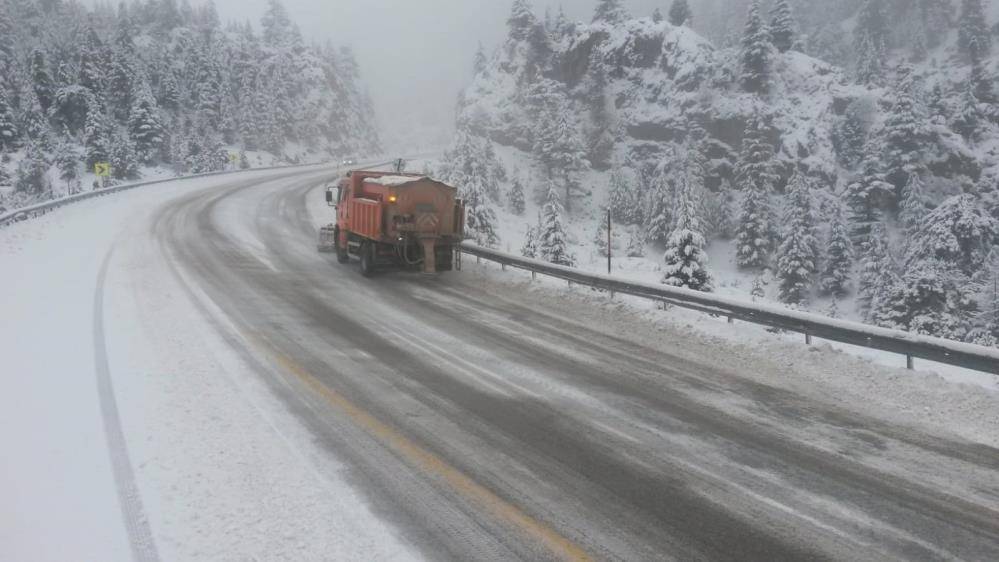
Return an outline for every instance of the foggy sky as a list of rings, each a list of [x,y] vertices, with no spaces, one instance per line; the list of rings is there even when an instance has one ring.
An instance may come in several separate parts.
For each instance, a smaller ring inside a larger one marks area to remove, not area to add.
[[[513,0],[284,0],[284,4],[307,40],[350,45],[356,52],[364,80],[370,91],[383,128],[389,129],[403,117],[417,118],[422,125],[444,122],[447,128],[452,125],[456,95],[470,78],[473,55],[480,40],[489,52],[505,39],[506,19]],[[259,20],[266,7],[266,0],[215,0],[222,20],[251,21],[259,30]],[[549,4],[555,13],[560,3],[571,20],[590,21],[596,0],[569,0],[546,2],[537,0],[533,3],[540,18]],[[634,15],[648,15],[658,6],[666,13],[671,0],[625,0]]]

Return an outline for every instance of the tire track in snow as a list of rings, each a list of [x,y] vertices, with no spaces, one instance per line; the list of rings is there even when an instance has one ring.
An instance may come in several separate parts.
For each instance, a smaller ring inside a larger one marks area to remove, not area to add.
[[[94,340],[95,367],[101,412],[118,497],[134,560],[138,562],[159,562],[159,554],[143,506],[132,465],[130,460],[112,384],[104,332],[104,290],[107,273],[114,250],[114,246],[105,257],[98,277],[94,300],[93,324]]]

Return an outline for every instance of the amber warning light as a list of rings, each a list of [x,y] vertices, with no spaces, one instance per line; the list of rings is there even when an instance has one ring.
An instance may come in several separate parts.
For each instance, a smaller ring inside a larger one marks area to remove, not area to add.
[[[396,203],[398,198],[397,197],[396,195],[390,195],[388,199],[389,203]]]

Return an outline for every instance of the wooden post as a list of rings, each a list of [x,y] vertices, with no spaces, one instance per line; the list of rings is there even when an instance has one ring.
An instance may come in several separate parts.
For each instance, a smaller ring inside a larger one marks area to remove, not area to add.
[[[807,333],[805,333],[806,345],[811,345],[812,343],[812,338],[811,334]]]
[[[536,281],[536,272],[534,271],[531,272],[532,277],[532,281]]]
[[[906,355],[907,369],[910,370],[914,370],[914,357],[911,355]]]

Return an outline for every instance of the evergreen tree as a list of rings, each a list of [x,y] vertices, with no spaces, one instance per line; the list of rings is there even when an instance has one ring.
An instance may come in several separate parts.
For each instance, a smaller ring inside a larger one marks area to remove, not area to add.
[[[889,294],[901,282],[889,247],[887,233],[883,223],[879,222],[872,225],[869,237],[864,244],[861,260],[861,266],[858,287],[858,304],[866,320],[871,321],[877,320],[879,312],[884,310]]]
[[[953,7],[950,0],[920,0],[920,13],[923,24],[923,32],[922,34],[925,38],[927,48],[933,49],[937,47],[941,44],[942,38],[946,37],[950,27],[953,14]]]
[[[635,194],[630,183],[620,169],[611,172],[609,180],[610,187],[609,200],[609,206],[614,220],[619,223],[626,224],[636,224]]]
[[[960,103],[958,114],[953,124],[954,130],[960,134],[969,142],[977,140],[978,132],[982,120],[982,116],[979,107],[979,101],[975,93],[975,86],[974,81],[969,80],[964,90]]]
[[[926,216],[929,212],[924,193],[925,189],[921,174],[913,171],[903,191],[900,207],[899,218],[908,236],[914,235],[921,227]]]
[[[598,0],[593,19],[593,23],[602,22],[614,25],[628,20],[630,17],[623,5],[622,0]]]
[[[669,19],[671,24],[675,26],[691,26],[693,22],[693,14],[689,5],[688,0],[673,0],[669,12]]]
[[[160,121],[153,96],[147,87],[140,89],[133,103],[128,122],[129,135],[136,148],[140,161],[145,162],[151,162],[155,154],[164,145],[164,128]]]
[[[788,0],[776,0],[771,9],[771,21],[770,28],[774,46],[779,52],[784,53],[790,51],[794,46],[796,38],[796,26]]]
[[[109,157],[109,162],[111,165],[112,176],[118,180],[135,179],[139,177],[140,160],[135,148],[134,144],[128,136],[119,132],[115,132],[112,137],[112,142]]]
[[[518,216],[523,216],[526,208],[525,193],[523,182],[519,176],[515,176],[512,182],[508,198],[511,212]]]
[[[0,83],[0,149],[7,150],[12,149],[19,138],[18,130],[13,111],[9,102],[5,88]]]
[[[769,196],[777,179],[773,169],[774,152],[760,117],[754,116],[749,122],[743,143],[740,161],[736,170],[736,179],[739,189],[744,193],[736,236],[737,242],[737,262],[742,267],[763,267],[767,265],[774,245],[775,225],[769,200]]]
[[[854,251],[841,206],[837,204],[831,220],[829,235],[826,244],[825,253],[826,257],[821,275],[820,287],[823,294],[830,294],[836,297],[842,297],[849,293],[852,268],[854,256]]]
[[[653,11],[652,15],[652,19],[654,23],[658,24],[664,21],[664,17],[660,8],[656,7]]]
[[[912,172],[922,165],[927,147],[932,145],[935,137],[928,126],[926,113],[916,95],[913,72],[909,69],[902,69],[900,78],[893,91],[893,104],[879,136],[883,152],[885,179],[894,186],[894,193],[899,193]]]
[[[91,107],[88,112],[84,130],[84,144],[86,152],[85,162],[87,168],[92,170],[95,164],[101,162],[108,162],[112,145],[112,127],[107,117],[96,107]]]
[[[535,156],[547,171],[550,178],[557,178],[564,187],[566,210],[571,212],[574,198],[579,187],[577,175],[590,165],[586,158],[586,150],[581,141],[576,123],[568,103],[554,102],[544,110],[536,129],[533,150]]]
[[[860,246],[870,234],[872,225],[881,221],[882,217],[881,209],[885,208],[892,197],[895,188],[885,180],[885,175],[882,170],[883,164],[878,155],[877,148],[869,145],[862,168],[862,174],[853,182],[848,185],[846,195],[846,202],[850,210],[851,236],[856,246]]]
[[[124,16],[119,22],[113,47],[111,51],[111,59],[108,94],[111,114],[120,122],[127,122],[133,101],[133,97],[138,81],[139,70],[136,50],[133,37],[134,31],[130,18]]]
[[[926,216],[911,241],[905,263],[909,268],[922,259],[933,258],[970,278],[985,263],[990,251],[999,239],[999,222],[987,212],[978,197],[972,194],[961,194],[949,198]]]
[[[496,247],[499,242],[499,238],[495,230],[498,220],[494,210],[490,204],[481,176],[465,176],[465,180],[462,184],[462,197],[465,202],[466,210],[466,229],[468,233],[479,245],[487,247]]]
[[[633,228],[630,233],[628,247],[626,251],[627,257],[634,258],[641,258],[646,256],[646,242],[641,230],[638,228]]]
[[[599,213],[596,222],[596,227],[593,238],[593,242],[597,250],[598,255],[604,258],[608,257],[609,253],[612,248],[608,243],[607,212],[605,211]]]
[[[21,118],[20,130],[24,132],[25,137],[38,143],[40,148],[45,149],[49,149],[49,124],[41,104],[33,90],[26,91],[22,101],[23,110]]]
[[[487,60],[482,43],[480,42],[477,50],[474,56],[473,69],[476,77],[485,75],[488,63]]]
[[[528,226],[524,244],[521,250],[521,256],[532,259],[537,259],[539,250],[538,243],[539,232],[537,227]]]
[[[991,35],[988,26],[982,0],[962,0],[962,6],[960,18],[958,24],[958,44],[960,51],[972,61],[982,61],[991,52]]]
[[[662,284],[707,292],[712,290],[712,279],[706,268],[708,261],[708,257],[705,251],[706,241],[702,232],[698,211],[700,205],[698,200],[699,192],[691,179],[689,171],[678,176],[677,183],[675,209],[675,226],[668,238],[665,252]],[[688,163],[689,168],[697,164]]]
[[[16,170],[15,191],[29,195],[39,195],[52,191],[47,175],[49,165],[46,161],[42,147],[32,140],[26,144],[24,156],[19,162]]]
[[[55,156],[55,164],[59,171],[60,178],[66,183],[66,190],[68,194],[73,194],[79,191],[79,180],[81,169],[81,161],[74,140],[70,137],[66,136],[57,148]]]
[[[509,39],[516,42],[525,41],[530,37],[537,23],[531,4],[528,0],[514,0],[507,22],[509,31]]]
[[[47,112],[54,102],[55,92],[55,86],[47,65],[44,53],[39,49],[35,49],[32,54],[31,59],[31,69],[33,89],[43,112]]]
[[[278,47],[286,45],[293,40],[297,32],[296,26],[292,23],[287,11],[280,0],[268,0],[268,6],[261,21],[262,33],[262,37],[265,44],[271,47]]]
[[[554,182],[549,181],[546,199],[542,212],[542,219],[541,230],[539,234],[539,253],[541,258],[553,264],[574,267],[574,260],[568,251],[566,234],[562,222],[563,209],[559,199],[558,191]]]
[[[770,69],[772,42],[770,31],[761,17],[759,0],[752,0],[742,42],[742,72],[741,79],[744,90],[751,93],[765,94],[769,91]]]
[[[814,218],[812,210],[810,189],[804,177],[798,171],[790,182],[789,203],[784,219],[785,235],[777,254],[777,277],[779,284],[779,297],[782,302],[798,305],[805,304],[817,269],[818,253],[817,241],[814,235]]]
[[[866,0],[857,18],[857,23],[854,29],[854,44],[857,49],[857,81],[863,84],[879,83],[884,74],[885,63],[887,56],[889,31],[888,16],[884,0]]]
[[[674,216],[674,192],[670,181],[671,173],[670,168],[663,166],[655,180],[653,188],[648,195],[647,208],[647,215],[646,236],[648,241],[655,242],[666,242],[673,230]]]
[[[837,131],[836,142],[841,163],[848,168],[852,168],[860,164],[864,157],[864,148],[867,141],[867,134],[864,119],[864,110],[860,101],[854,101],[848,105],[842,122]]]

